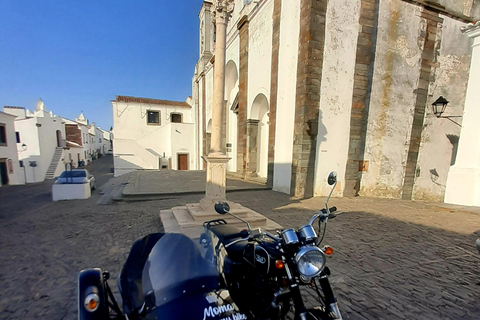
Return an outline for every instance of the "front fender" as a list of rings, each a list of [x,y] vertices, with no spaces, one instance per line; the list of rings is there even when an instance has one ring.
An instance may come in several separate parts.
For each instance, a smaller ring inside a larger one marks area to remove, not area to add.
[[[101,268],[93,268],[91,269],[82,270],[79,274],[78,283],[78,320],[106,320],[109,318],[108,313],[108,308],[105,289]],[[85,299],[91,293],[98,294],[99,298],[99,304],[97,309],[93,312],[87,311],[84,305]]]

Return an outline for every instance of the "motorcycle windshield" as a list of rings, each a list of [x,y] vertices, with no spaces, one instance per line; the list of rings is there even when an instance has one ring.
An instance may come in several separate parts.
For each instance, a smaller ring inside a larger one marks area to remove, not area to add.
[[[212,253],[213,251],[209,245],[212,241],[203,241],[207,244],[202,245],[199,239],[192,239],[182,234],[166,233],[154,246],[148,258],[143,270],[142,283],[146,306],[152,309],[179,298],[202,292],[207,292],[219,288],[219,274],[216,267],[216,263]]]

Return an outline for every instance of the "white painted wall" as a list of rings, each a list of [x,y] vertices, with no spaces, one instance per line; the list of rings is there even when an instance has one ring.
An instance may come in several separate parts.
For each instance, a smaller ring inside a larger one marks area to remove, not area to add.
[[[337,171],[338,182],[336,190],[337,195],[342,195],[345,183],[345,172],[348,155],[351,111],[356,51],[359,25],[360,0],[335,0],[329,1],[326,14],[325,48],[323,60],[322,77],[320,92],[320,106],[316,152],[314,196],[328,196],[331,189],[327,182],[328,172]]]
[[[191,123],[191,128],[182,133],[182,137],[173,141],[172,136],[172,127],[170,121],[170,115],[172,112],[182,114],[182,121],[187,121],[191,119],[191,108],[178,106],[112,101],[114,125],[114,156],[115,176],[138,169],[159,169],[159,158],[163,156],[167,158],[172,157],[172,148],[176,142],[179,148],[184,148],[184,140],[188,140],[193,146],[194,140],[194,127]],[[160,114],[160,125],[147,125],[147,111],[158,111]],[[194,159],[194,147],[187,149],[190,154],[190,169],[196,169],[196,165]],[[174,123],[174,125],[183,125]]]
[[[271,75],[272,41],[273,9],[273,1],[267,1],[251,19],[249,23],[249,28],[248,77],[247,119],[251,119],[251,109],[254,101],[258,94],[264,94],[269,102],[270,97]]]
[[[379,3],[379,15],[390,19],[380,19],[378,29],[382,31],[378,33],[375,60],[375,65],[369,110],[366,141],[365,160],[369,161],[369,170],[363,174],[360,195],[365,196],[392,198],[400,198],[402,194],[402,189],[413,118],[413,114],[416,96],[413,90],[419,78],[420,68],[419,62],[421,52],[418,45],[418,31],[420,27],[421,19],[416,13],[416,6],[398,0],[386,0]],[[402,21],[401,25],[398,21]]]
[[[65,132],[61,117],[55,116],[50,112],[43,110],[37,110],[25,119],[20,119],[15,122],[16,131],[20,132],[21,143],[19,147],[19,160],[24,161],[24,165],[26,169],[27,182],[31,183],[44,181],[48,169],[52,161],[57,145],[57,136],[56,131],[60,130],[63,139],[65,139]],[[56,173],[62,171],[62,161],[60,160],[57,166]],[[35,167],[30,166],[31,161],[35,161],[37,166]],[[21,147],[22,143],[27,146]]]
[[[3,158],[7,160],[7,172],[9,181],[8,184],[11,185],[25,184],[24,169],[20,167],[18,158],[17,147],[14,122],[15,120],[15,116],[0,111],[0,124],[5,124],[6,137],[7,141],[6,146],[0,145],[0,159]],[[13,171],[14,172],[10,172],[9,167],[9,163],[10,161]],[[1,185],[1,178],[0,180],[0,187]]]
[[[412,197],[416,200],[421,200],[442,202],[444,197],[448,171],[455,160],[455,147],[450,140],[459,141],[461,127],[446,119],[438,119],[433,113],[431,105],[439,96],[444,96],[450,101],[444,115],[462,115],[465,102],[471,48],[469,38],[462,34],[460,29],[464,24],[442,15],[444,20],[442,25],[441,40],[435,73],[435,81],[429,89],[429,97],[426,110],[417,167],[418,168]],[[461,123],[463,118],[452,118],[456,122]]]
[[[458,153],[455,165],[451,167],[448,174],[445,197],[445,202],[464,205],[475,206],[480,206],[480,132],[478,124],[478,120],[480,116],[480,109],[478,105],[480,98],[480,27],[476,27],[471,29],[466,33],[468,37],[473,38],[472,53],[470,71],[461,132]]]
[[[178,154],[188,154],[188,169],[190,170],[197,169],[194,159],[195,149],[195,143],[193,138],[194,132],[194,124],[190,123],[171,123],[170,126],[171,146],[170,156],[172,157],[172,169],[178,169]]]
[[[295,105],[297,65],[298,57],[298,44],[300,20],[300,1],[283,0],[282,5],[280,25],[279,54],[278,83],[275,137],[274,167],[273,190],[286,193],[290,193],[292,159],[293,149],[293,136]]]

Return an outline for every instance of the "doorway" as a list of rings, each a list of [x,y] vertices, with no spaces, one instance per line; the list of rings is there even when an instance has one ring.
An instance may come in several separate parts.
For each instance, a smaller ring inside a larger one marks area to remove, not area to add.
[[[60,130],[56,130],[57,143],[57,147],[63,147],[62,144],[62,134]]]
[[[7,162],[6,159],[0,159],[0,171],[1,181],[1,185],[8,185],[9,181],[8,174],[7,166]]]
[[[188,170],[188,154],[177,154],[177,162],[178,170]]]

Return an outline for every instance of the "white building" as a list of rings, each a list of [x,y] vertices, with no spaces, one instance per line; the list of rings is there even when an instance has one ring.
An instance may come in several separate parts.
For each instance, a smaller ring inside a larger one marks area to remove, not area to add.
[[[459,163],[450,175],[456,186],[463,177],[473,172],[478,182],[478,156],[465,157],[471,145],[478,146],[478,130],[462,145],[458,145],[461,128],[453,122],[435,117],[430,106],[440,95],[451,101],[445,115],[462,115],[465,106],[469,69],[479,65],[472,60],[472,40],[460,30],[467,22],[480,19],[480,1],[345,0],[313,1],[262,0],[256,1],[234,0],[235,6],[227,26],[225,85],[225,140],[223,147],[230,160],[227,169],[241,177],[263,177],[274,190],[292,194],[298,197],[325,196],[331,190],[326,181],[329,171],[338,171],[337,196],[363,196],[443,201],[450,166],[455,163],[458,148]],[[196,166],[201,167],[201,155],[208,154],[212,113],[213,71],[215,63],[215,26],[212,19],[215,9],[214,1],[204,1],[199,16],[199,57],[192,83],[192,103],[198,148]],[[470,190],[479,195],[478,186]],[[479,101],[476,97],[468,101]]]
[[[17,134],[14,127],[14,121],[16,116],[6,113],[0,111],[0,186],[5,185],[25,184],[25,180],[24,169],[18,159],[17,144],[20,144],[18,132]]]
[[[112,148],[111,141],[111,133],[108,131],[99,128],[96,129],[99,130],[98,136],[99,140],[99,146],[101,154],[104,155],[108,153]]]
[[[40,99],[34,112],[31,112],[20,107],[4,107],[4,112],[16,116],[15,123],[15,130],[19,133],[18,154],[18,159],[23,162],[27,183],[41,182],[46,179],[52,179],[60,174],[64,169],[62,158],[63,149],[65,146],[65,136],[64,127],[61,117],[54,115],[46,110],[43,101]]]
[[[113,133],[114,139],[113,143],[115,174],[117,176],[138,169],[150,169],[157,170],[164,167],[181,170],[194,170],[198,168],[196,160],[198,156],[195,147],[195,134],[191,106],[185,102],[122,96],[117,96],[115,100],[111,101],[113,109]]]

